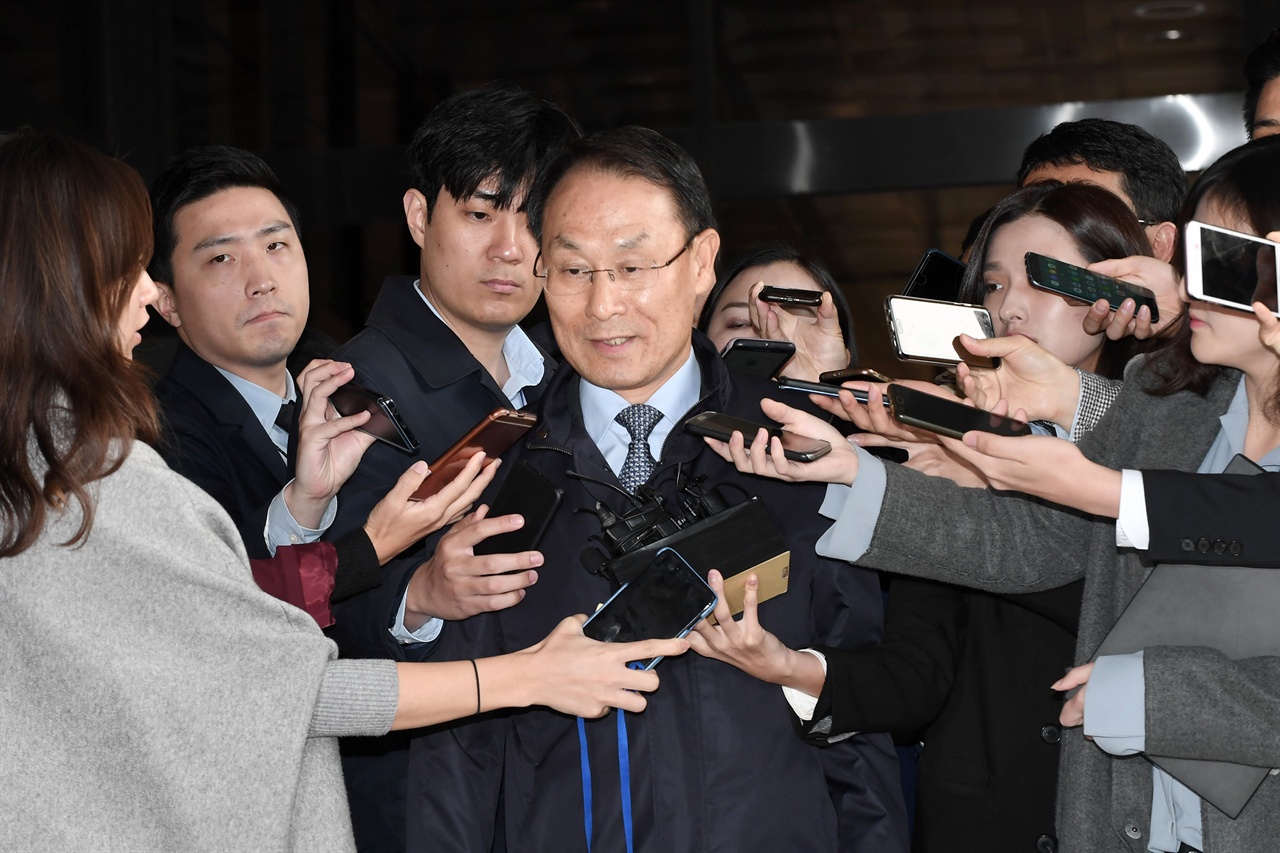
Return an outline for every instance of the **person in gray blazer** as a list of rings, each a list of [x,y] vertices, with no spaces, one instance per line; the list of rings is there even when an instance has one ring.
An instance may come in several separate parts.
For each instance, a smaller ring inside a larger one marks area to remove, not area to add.
[[[1121,757],[1141,752],[1159,756],[1220,760],[1265,767],[1280,767],[1280,657],[1259,657],[1233,661],[1204,647],[1151,647],[1135,656],[1106,656],[1088,663],[1148,574],[1148,568],[1113,521],[1098,515],[1057,507],[1018,493],[966,489],[877,460],[845,442],[824,422],[773,402],[762,401],[763,413],[800,433],[833,441],[834,452],[815,463],[788,463],[779,443],[758,435],[748,449],[740,438],[713,446],[741,470],[782,479],[833,482],[821,512],[835,521],[817,549],[865,566],[1001,592],[1035,592],[1085,578],[1075,669],[1053,686],[1061,691],[1081,687],[1064,705],[1061,722],[1073,727],[1063,738],[1057,831],[1064,851],[1272,851],[1280,834],[1280,782],[1269,775],[1237,819],[1230,819],[1147,762]],[[1131,362],[1120,397],[1078,449],[1090,460],[1106,467],[1213,472],[1222,471],[1236,452],[1265,467],[1280,466],[1280,358],[1263,346],[1256,317],[1195,301],[1176,330],[1173,344],[1156,356]],[[1280,141],[1259,140],[1231,151],[1205,172],[1180,216],[1261,235],[1280,226]],[[931,507],[929,525],[912,524],[923,506]],[[868,410],[878,412],[880,393],[873,390]],[[850,395],[839,402],[842,409],[857,406]]]

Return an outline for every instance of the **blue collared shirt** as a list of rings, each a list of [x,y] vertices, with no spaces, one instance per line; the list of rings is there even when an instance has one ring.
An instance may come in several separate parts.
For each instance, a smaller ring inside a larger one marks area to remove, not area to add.
[[[632,439],[626,427],[616,421],[616,416],[631,404],[614,391],[596,386],[583,379],[580,383],[580,401],[585,429],[615,474],[620,474]],[[653,428],[648,440],[653,459],[661,460],[663,447],[667,438],[682,417],[698,403],[701,391],[701,371],[691,348],[685,363],[644,403],[657,409],[663,416]]]
[[[215,365],[216,369],[243,398],[282,457],[287,459],[290,433],[275,424],[281,404],[298,400],[297,390],[293,377],[286,372],[286,396],[282,398],[271,391]],[[333,497],[323,513],[319,528],[313,529],[302,526],[293,516],[285,502],[283,490],[276,494],[268,508],[264,539],[270,553],[274,556],[277,546],[317,541],[332,523],[336,515],[337,497]]]

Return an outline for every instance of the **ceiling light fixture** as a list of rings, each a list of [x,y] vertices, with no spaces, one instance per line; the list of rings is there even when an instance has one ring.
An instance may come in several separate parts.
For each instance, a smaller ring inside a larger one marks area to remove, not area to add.
[[[1198,0],[1148,0],[1135,6],[1133,12],[1135,16],[1147,20],[1182,20],[1196,17],[1204,14],[1206,10],[1206,4]]]

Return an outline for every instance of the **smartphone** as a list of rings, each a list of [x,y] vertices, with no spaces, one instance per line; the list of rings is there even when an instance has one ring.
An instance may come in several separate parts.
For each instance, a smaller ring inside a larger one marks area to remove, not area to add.
[[[959,350],[956,338],[963,333],[977,339],[993,338],[993,326],[989,312],[979,305],[931,300],[902,296],[886,297],[885,306],[894,350],[900,360],[933,364],[954,365],[962,361],[976,367],[993,368],[998,366],[999,360],[975,355]]]
[[[783,288],[771,286],[765,286],[757,293],[757,298],[762,301],[774,303],[784,307],[795,307],[816,308],[820,306],[822,301],[822,292],[800,289]]]
[[[923,256],[909,279],[903,295],[933,300],[954,302],[958,301],[961,283],[966,266],[955,258],[937,249],[930,249]]]
[[[892,383],[893,379],[875,370],[867,368],[847,368],[839,370],[822,372],[819,376],[819,381],[826,384],[840,385],[849,381],[861,381],[885,384]]]
[[[1280,316],[1277,304],[1277,250],[1280,245],[1260,238],[1193,221],[1187,224],[1185,232],[1186,260],[1186,280],[1188,292],[1193,298],[1253,313],[1250,305],[1258,300]]]
[[[868,395],[865,391],[854,389],[845,389],[838,385],[794,379],[780,375],[777,380],[778,387],[783,390],[788,390],[834,397],[839,397],[840,390],[848,390],[857,402],[864,404],[868,403]],[[890,406],[886,396],[883,401],[885,407]]]
[[[400,416],[391,398],[353,382],[349,382],[336,389],[328,399],[340,416],[348,416],[363,411],[370,411],[371,417],[365,424],[357,429],[408,454],[416,453],[420,445]]]
[[[717,596],[703,578],[672,548],[662,548],[650,564],[609,598],[583,625],[583,633],[588,637],[603,642],[631,642],[649,639],[667,639],[682,638],[713,611],[717,603]],[[632,669],[652,669],[662,657],[628,663]]]
[[[898,384],[891,384],[888,389],[892,414],[905,424],[959,439],[968,431],[979,430],[1007,436],[1031,435],[1032,431],[1027,423],[991,413],[951,400]]]
[[[746,338],[734,338],[725,348],[721,354],[727,368],[732,372],[741,373],[767,379],[773,378],[795,353],[795,344],[789,341]]]
[[[1090,304],[1105,298],[1113,311],[1127,298],[1133,298],[1138,307],[1145,305],[1150,309],[1152,323],[1159,320],[1158,308],[1153,292],[1144,287],[1094,273],[1084,268],[1028,251],[1024,257],[1029,281],[1033,286]]]
[[[556,514],[564,493],[525,461],[513,466],[491,504],[487,518],[515,514],[521,515],[525,521],[522,527],[484,539],[473,547],[473,553],[477,555],[512,553],[535,550]]]
[[[509,448],[536,423],[536,416],[507,409],[498,409],[488,415],[434,462],[430,466],[430,472],[416,492],[410,497],[415,500],[423,500],[435,494],[454,479],[476,453],[483,451],[490,459],[499,456]]]
[[[684,428],[695,435],[707,436],[728,442],[735,431],[741,432],[748,446],[762,427],[772,436],[778,436],[782,441],[785,458],[799,462],[811,462],[831,452],[831,444],[824,440],[813,439],[776,427],[771,427],[728,415],[714,412],[703,412],[685,421]]]

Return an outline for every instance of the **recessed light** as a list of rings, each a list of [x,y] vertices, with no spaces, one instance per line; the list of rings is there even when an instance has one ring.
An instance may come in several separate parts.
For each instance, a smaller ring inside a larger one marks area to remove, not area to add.
[[[1149,20],[1179,20],[1192,18],[1204,14],[1206,10],[1206,4],[1197,0],[1148,0],[1134,7],[1134,13],[1137,17]]]

